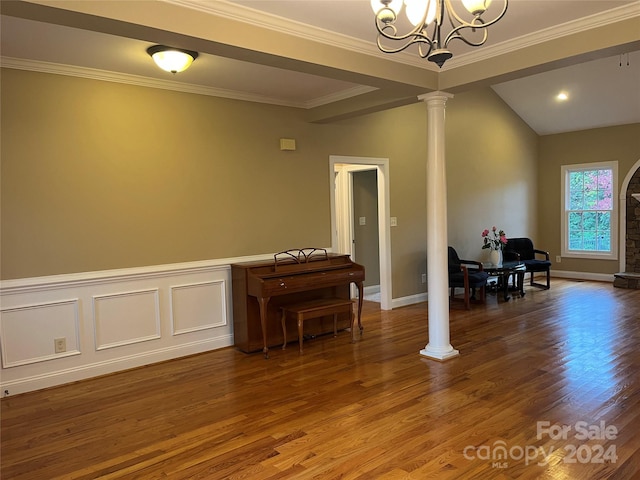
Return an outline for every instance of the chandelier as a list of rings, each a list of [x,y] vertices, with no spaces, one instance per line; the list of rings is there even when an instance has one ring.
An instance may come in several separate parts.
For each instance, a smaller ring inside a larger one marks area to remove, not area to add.
[[[378,48],[385,53],[398,53],[417,43],[420,56],[441,66],[454,55],[447,48],[450,41],[458,39],[471,46],[481,46],[487,41],[487,28],[502,18],[507,10],[508,0],[499,0],[503,3],[501,12],[492,20],[486,20],[481,17],[489,7],[491,0],[460,0],[468,13],[469,21],[462,18],[454,9],[451,0],[371,0],[371,5],[376,15],[377,41]],[[397,19],[404,3],[406,7],[406,16],[414,28],[404,34],[398,33]],[[448,33],[441,31],[446,28],[445,18],[447,18],[451,29]],[[383,44],[392,44],[398,42],[395,47],[388,47]]]

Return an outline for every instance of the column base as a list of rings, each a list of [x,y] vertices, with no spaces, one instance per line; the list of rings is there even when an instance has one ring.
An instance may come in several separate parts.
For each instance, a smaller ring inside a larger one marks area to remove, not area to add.
[[[448,348],[438,347],[434,348],[427,345],[424,349],[420,350],[419,354],[425,357],[441,361],[444,361],[459,355],[459,351],[454,349],[449,344]]]

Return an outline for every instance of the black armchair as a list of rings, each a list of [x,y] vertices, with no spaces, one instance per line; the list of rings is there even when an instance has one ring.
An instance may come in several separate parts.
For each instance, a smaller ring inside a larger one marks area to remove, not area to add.
[[[469,260],[464,260],[460,259],[454,247],[448,246],[448,266],[449,286],[451,290],[450,301],[455,298],[455,288],[464,288],[464,304],[466,309],[470,309],[470,300],[475,297],[475,290],[479,288],[480,294],[480,301],[484,303],[486,299],[486,286],[489,275],[483,271],[483,267],[481,262]]]
[[[504,260],[520,260],[525,264],[526,270],[525,275],[530,272],[530,285],[545,289],[550,289],[550,271],[551,263],[549,257],[549,252],[534,248],[532,240],[528,238],[509,238],[504,251]],[[546,272],[546,285],[534,282],[534,275],[539,272]]]

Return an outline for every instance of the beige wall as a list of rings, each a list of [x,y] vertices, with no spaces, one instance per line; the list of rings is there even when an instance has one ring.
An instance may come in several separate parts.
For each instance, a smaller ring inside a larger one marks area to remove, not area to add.
[[[448,214],[449,244],[455,247],[461,258],[488,261],[488,250],[481,250],[483,243],[481,236],[483,230],[494,226],[504,230],[508,237],[536,237],[537,233],[537,179],[536,161],[538,153],[538,137],[492,90],[486,89],[484,96],[472,92],[456,95],[447,105],[447,136]]]
[[[82,79],[5,69],[2,80],[2,278],[14,278],[167,263],[272,252],[296,246],[330,245],[327,152],[314,142],[317,132],[337,131],[336,127],[304,124],[293,109]],[[292,153],[279,151],[279,137],[297,138],[298,150]]]
[[[260,254],[300,246],[330,246],[329,154],[389,158],[390,207],[399,224],[391,230],[393,298],[422,293],[421,274],[426,272],[426,105],[420,103],[324,126],[302,122],[300,110],[56,75],[6,69],[2,70],[2,279],[9,279]],[[451,242],[473,257],[480,257],[480,231],[493,222],[513,235],[535,233],[535,201],[537,136],[489,89],[459,95],[449,101],[447,109],[447,160],[449,172],[449,227]],[[294,152],[279,151],[280,137],[296,138],[298,149]]]
[[[426,106],[422,104],[415,104],[340,122],[341,127],[351,128],[358,126],[357,133],[339,145],[334,143],[335,154],[389,158],[390,216],[397,217],[398,226],[391,228],[392,293],[394,298],[425,292],[425,285],[421,283],[421,274],[426,272]]]
[[[619,190],[632,167],[640,158],[640,124],[627,125],[553,135],[541,136],[540,141],[540,151],[538,169],[540,178],[539,189],[540,247],[551,252],[551,260],[555,262],[555,256],[561,254],[561,166],[566,165],[607,161],[618,161]],[[569,258],[563,258],[561,264],[555,264],[553,268],[565,271],[613,274],[620,270],[619,260],[588,260]]]
[[[376,170],[368,170],[352,173],[353,185],[352,189],[353,195],[353,213],[354,221],[355,261],[365,266],[366,276],[364,286],[380,286],[380,277],[378,203],[378,186]],[[361,225],[359,219],[364,217],[364,225]]]

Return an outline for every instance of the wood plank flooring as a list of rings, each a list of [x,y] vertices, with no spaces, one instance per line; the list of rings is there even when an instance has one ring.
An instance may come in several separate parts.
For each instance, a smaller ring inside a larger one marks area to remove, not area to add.
[[[428,342],[427,303],[381,312],[376,303],[365,302],[364,336],[352,345],[348,331],[307,340],[302,357],[296,348],[272,349],[269,361],[259,353],[250,355],[229,348],[59,387],[1,399],[1,473],[4,480],[101,479],[362,479],[640,479],[640,291],[615,288],[609,283],[554,280],[548,292],[527,286],[525,297],[505,302],[489,294],[485,305],[474,305],[470,312],[455,303],[451,310],[451,342],[461,355],[444,363],[426,359],[418,353]],[[595,437],[603,425],[609,438],[581,438],[585,428]],[[562,436],[562,427],[571,429]]]

